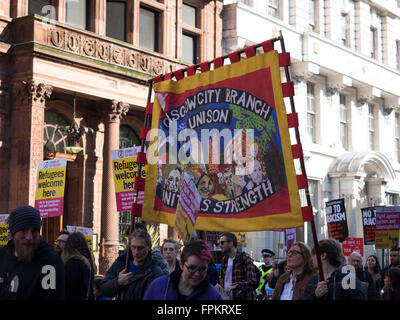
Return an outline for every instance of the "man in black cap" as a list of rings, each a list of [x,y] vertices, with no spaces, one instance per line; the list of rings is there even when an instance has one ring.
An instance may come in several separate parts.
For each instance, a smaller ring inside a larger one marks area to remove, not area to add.
[[[268,249],[264,249],[261,251],[262,255],[264,264],[259,267],[261,274],[259,282],[259,285],[257,289],[257,298],[260,299],[266,294],[265,286],[267,277],[267,275],[273,271],[272,263],[273,259],[273,257],[275,254],[274,252]]]
[[[46,242],[40,235],[41,223],[40,212],[36,209],[27,205],[23,205],[12,211],[9,216],[9,229],[12,235],[12,240],[4,247],[0,248],[0,300],[61,300],[65,298],[65,277],[64,266],[60,257],[54,252],[53,247]]]

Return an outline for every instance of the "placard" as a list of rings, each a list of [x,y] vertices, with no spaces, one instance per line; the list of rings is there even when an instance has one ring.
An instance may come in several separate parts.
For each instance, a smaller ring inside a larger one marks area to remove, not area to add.
[[[395,248],[399,247],[399,241],[400,219],[400,206],[393,206],[389,207],[385,206],[376,206],[376,223],[375,242],[375,246],[377,249],[390,248]]]
[[[365,208],[361,208],[362,221],[363,225],[364,243],[366,245],[371,245],[375,244],[375,236],[376,220],[376,216],[375,207],[369,207]]]
[[[359,252],[361,256],[364,256],[363,239],[363,238],[352,237],[348,237],[345,241],[342,242],[342,249],[344,256],[350,256],[352,252]]]
[[[328,236],[332,239],[336,239],[340,241],[344,241],[348,236],[348,229],[346,213],[345,208],[345,203],[344,199],[339,199],[326,202],[326,219],[328,227]]]
[[[78,226],[66,226],[67,230],[71,233],[74,232],[78,232],[82,233],[85,237],[88,243],[91,252],[93,255],[93,230],[90,228]]]
[[[131,210],[135,192],[134,185],[135,178],[139,176],[139,165],[137,162],[137,157],[141,147],[139,146],[134,147],[114,150],[111,150],[112,167],[113,171],[116,199],[117,211],[129,211]],[[143,199],[144,191],[140,191],[138,197],[138,204],[143,204]],[[146,165],[143,165],[141,169],[141,177],[146,178]]]
[[[39,210],[41,218],[60,216],[63,214],[66,171],[67,162],[66,158],[55,158],[57,159],[43,161],[39,163],[37,181],[37,186],[35,198],[35,208]]]
[[[184,173],[183,180],[181,187],[181,191],[175,216],[175,227],[179,238],[184,242],[185,246],[189,241],[193,234],[194,228],[199,210],[200,206],[201,196],[197,189],[195,184],[193,175],[185,171]]]

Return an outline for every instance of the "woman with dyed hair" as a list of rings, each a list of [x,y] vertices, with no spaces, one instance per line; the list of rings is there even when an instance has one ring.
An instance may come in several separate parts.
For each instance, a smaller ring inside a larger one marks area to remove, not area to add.
[[[144,300],[221,300],[221,297],[217,290],[210,284],[207,278],[207,271],[208,265],[211,259],[211,254],[208,245],[204,242],[199,240],[190,243],[184,247],[179,263],[181,270],[177,269],[169,275],[158,278],[153,281],[148,288],[144,296]]]

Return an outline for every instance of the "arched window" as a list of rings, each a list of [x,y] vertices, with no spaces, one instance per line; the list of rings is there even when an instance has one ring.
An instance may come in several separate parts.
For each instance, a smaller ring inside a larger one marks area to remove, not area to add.
[[[121,125],[120,128],[120,135],[119,146],[121,149],[140,145],[140,141],[137,135],[132,128],[126,125]]]
[[[67,141],[66,140],[67,136],[59,129],[68,125],[66,120],[58,113],[54,111],[46,111],[44,117],[45,121],[44,132],[44,144],[49,151],[52,152],[66,153],[66,145]]]

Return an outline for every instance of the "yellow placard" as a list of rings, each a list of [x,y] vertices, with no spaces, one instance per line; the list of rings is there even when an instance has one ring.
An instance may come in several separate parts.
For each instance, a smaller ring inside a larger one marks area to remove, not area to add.
[[[52,198],[59,198],[64,196],[65,181],[65,177],[66,167],[62,167],[58,168],[54,168],[45,170],[40,170],[38,174],[37,189],[35,199],[36,200]]]
[[[6,245],[8,241],[7,230],[7,224],[5,223],[0,223],[0,247]]]
[[[398,247],[399,245],[399,237],[400,235],[399,230],[376,230],[375,233],[375,248],[378,249],[390,248]]]

